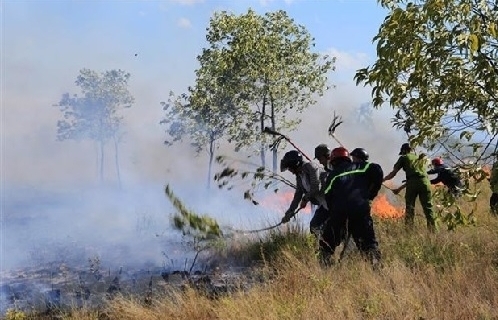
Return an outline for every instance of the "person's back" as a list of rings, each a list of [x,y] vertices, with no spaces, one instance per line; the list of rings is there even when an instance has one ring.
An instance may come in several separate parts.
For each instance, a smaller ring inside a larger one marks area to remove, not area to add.
[[[303,162],[302,169],[296,176],[297,185],[303,189],[305,198],[313,204],[316,205],[322,205],[326,208],[326,204],[322,191],[321,193],[322,186],[326,178],[323,176],[326,174],[325,169],[319,166],[312,162]]]
[[[433,169],[426,172],[430,175],[434,174],[438,175],[433,179],[430,180],[431,184],[443,183],[452,193],[459,194],[463,186],[460,178],[458,174],[457,175],[457,170],[452,168],[445,164],[441,158],[436,158],[432,160]]]
[[[380,189],[381,189],[384,175],[382,167],[379,164],[369,161],[369,155],[367,151],[363,148],[356,148],[351,152],[352,162],[360,165],[364,169],[370,184],[369,189],[370,196],[369,197],[371,201],[376,197]]]
[[[417,155],[410,152],[403,155],[401,155],[398,161],[395,165],[397,165],[405,171],[406,177],[406,181],[408,182],[411,180],[419,179],[428,181],[428,177],[425,166],[426,164],[426,158],[422,156]]]
[[[331,171],[327,186],[325,193],[329,193],[327,202],[334,212],[347,212],[355,208],[367,206],[369,205],[370,192],[370,182],[366,173],[367,170],[370,164],[368,163],[363,164],[359,163],[346,163]]]
[[[334,234],[331,241],[332,253],[334,248],[338,246],[343,236],[344,227],[351,234],[359,250],[370,258],[371,262],[375,264],[380,260],[380,253],[373,226],[373,222],[370,214],[371,180],[367,172],[371,164],[369,163],[354,163],[350,161],[343,160],[332,164],[334,169],[331,173],[327,182],[324,192],[331,216],[331,228]]]

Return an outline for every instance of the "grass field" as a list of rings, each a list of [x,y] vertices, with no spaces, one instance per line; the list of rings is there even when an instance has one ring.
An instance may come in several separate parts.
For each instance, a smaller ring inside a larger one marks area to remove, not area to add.
[[[489,191],[483,186],[483,192],[477,200],[476,225],[462,226],[451,232],[443,228],[435,234],[428,233],[425,226],[425,220],[417,203],[415,230],[406,230],[402,219],[388,219],[375,217],[375,227],[383,257],[383,267],[376,271],[354,251],[340,263],[324,268],[317,262],[314,251],[314,242],[307,232],[307,226],[289,225],[256,241],[233,243],[225,254],[239,259],[252,260],[259,259],[263,261],[257,271],[267,279],[246,292],[235,293],[218,299],[210,299],[196,290],[187,290],[145,305],[139,300],[115,299],[102,310],[73,310],[59,314],[57,319],[142,319],[183,319],[187,320],[214,319],[265,319],[269,320],[298,319],[498,319],[498,218],[492,217],[488,210]],[[22,314],[17,314],[22,319],[32,318]],[[16,319],[12,313],[9,319]]]

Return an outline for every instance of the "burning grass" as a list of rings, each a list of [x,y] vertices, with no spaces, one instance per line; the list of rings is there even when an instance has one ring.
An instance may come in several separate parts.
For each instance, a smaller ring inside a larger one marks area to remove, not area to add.
[[[406,230],[402,220],[381,218],[381,214],[374,216],[376,231],[383,257],[383,267],[376,272],[354,252],[341,262],[327,268],[322,268],[315,258],[313,245],[307,232],[307,227],[291,224],[252,241],[234,243],[227,256],[234,259],[261,260],[257,271],[266,280],[257,282],[250,290],[232,293],[212,300],[192,288],[153,301],[145,306],[142,299],[118,298],[111,301],[99,312],[79,309],[65,314],[59,319],[142,319],[265,319],[269,320],[284,319],[498,319],[498,219],[490,216],[488,209],[489,192],[484,192],[478,199],[475,226],[460,227],[453,231],[442,230],[435,234],[427,233],[425,226],[425,220],[417,203],[416,225],[413,231]],[[378,201],[379,210],[395,217],[400,211],[390,211],[392,206],[387,195]]]

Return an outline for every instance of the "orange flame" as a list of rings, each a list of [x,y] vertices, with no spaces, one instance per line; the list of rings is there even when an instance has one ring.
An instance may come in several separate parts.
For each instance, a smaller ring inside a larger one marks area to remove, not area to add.
[[[379,217],[384,218],[399,218],[404,216],[404,209],[397,207],[390,203],[386,194],[380,194],[372,201],[372,214]]]
[[[379,217],[384,218],[399,218],[404,216],[404,208],[398,207],[392,204],[389,200],[386,194],[379,194],[374,200],[372,204],[372,214]],[[259,203],[265,207],[277,211],[284,211],[288,208],[295,192],[291,191],[286,192],[281,192],[267,196]],[[306,208],[300,211],[307,213],[311,213],[311,208],[309,203]]]
[[[294,195],[294,191],[286,191],[284,192],[280,192],[269,195],[264,198],[260,202],[261,205],[265,207],[276,211],[285,212],[289,206],[292,200]],[[309,203],[306,207],[300,211],[306,213],[311,213],[311,207]]]

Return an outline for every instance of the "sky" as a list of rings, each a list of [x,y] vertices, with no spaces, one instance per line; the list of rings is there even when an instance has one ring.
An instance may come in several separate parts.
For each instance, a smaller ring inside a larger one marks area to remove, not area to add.
[[[100,72],[119,68],[131,74],[129,90],[135,98],[135,105],[123,112],[125,134],[120,153],[120,163],[124,187],[134,192],[156,212],[163,209],[153,201],[165,201],[161,190],[166,183],[174,182],[181,193],[204,209],[225,204],[196,201],[192,192],[205,182],[207,163],[206,154],[197,155],[187,142],[168,148],[163,145],[166,130],[159,123],[163,116],[161,101],[167,101],[169,91],[182,94],[195,80],[195,71],[198,67],[196,57],[207,44],[205,39],[206,29],[214,12],[224,10],[238,14],[244,13],[250,8],[261,14],[269,11],[284,10],[298,23],[306,27],[315,40],[315,51],[336,57],[336,70],[328,77],[334,86],[310,111],[303,114],[303,122],[297,130],[288,134],[299,147],[311,154],[315,146],[324,142],[335,147],[327,132],[333,111],[346,116],[360,105],[370,101],[370,88],[354,85],[354,71],[375,62],[375,45],[371,42],[387,13],[374,0],[181,0],[159,1],[140,0],[128,1],[48,1],[2,0],[0,4],[1,22],[1,176],[3,202],[26,203],[29,196],[41,192],[65,192],[91,189],[96,186],[97,174],[94,145],[90,142],[56,141],[56,122],[62,117],[56,105],[64,93],[80,93],[74,83],[80,69],[87,68]],[[391,110],[381,110],[374,113],[375,129],[365,129],[353,121],[346,122],[338,129],[337,136],[347,147],[366,147],[373,160],[380,163],[388,173],[394,163],[404,136],[392,128],[390,122]],[[2,206],[3,235],[15,233],[6,222],[8,217],[21,214],[10,207]],[[108,149],[107,180],[115,179],[112,163],[112,149]],[[66,227],[72,221],[66,217],[57,223]],[[146,198],[144,194],[158,192],[157,198]],[[137,223],[135,217],[128,223],[132,228]],[[100,201],[96,201],[85,204],[93,208]],[[52,226],[48,223],[46,227],[48,235]],[[4,239],[3,250],[10,244]]]
[[[66,183],[84,173],[84,178],[92,176],[95,172],[77,171],[75,167],[90,168],[86,155],[94,150],[82,150],[93,146],[69,141],[55,142],[56,122],[61,116],[56,104],[63,93],[79,93],[74,81],[82,67],[98,71],[121,69],[131,73],[130,90],[136,100],[132,108],[123,113],[126,123],[126,155],[122,157],[124,167],[130,162],[130,171],[136,171],[139,179],[144,176],[162,179],[165,173],[164,158],[169,151],[160,144],[165,139],[164,128],[158,124],[163,115],[159,102],[167,100],[169,91],[180,93],[195,82],[196,57],[206,45],[205,30],[214,11],[224,10],[240,14],[251,8],[262,14],[267,11],[284,10],[298,23],[304,25],[316,40],[316,51],[336,57],[336,71],[329,77],[335,86],[319,104],[335,110],[369,102],[369,89],[355,86],[353,79],[354,71],[373,62],[375,58],[375,48],[372,41],[386,13],[375,1],[358,0],[330,1],[267,1],[178,0],[160,1],[132,1],[2,1],[2,134],[3,176],[5,183],[46,184],[47,175],[51,176],[51,184]],[[306,148],[311,149],[319,141],[312,141]],[[83,153],[81,157],[72,158],[79,152]],[[319,135],[316,140],[328,137]],[[349,137],[355,133],[345,132]],[[324,132],[328,124],[323,124]],[[301,135],[297,130],[293,135]]]

